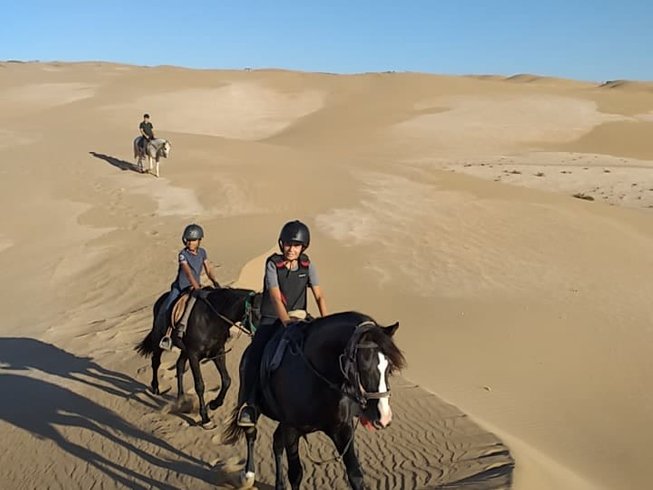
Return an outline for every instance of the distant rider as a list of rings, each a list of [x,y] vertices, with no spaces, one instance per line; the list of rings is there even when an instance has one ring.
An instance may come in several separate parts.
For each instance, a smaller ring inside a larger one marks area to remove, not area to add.
[[[153,130],[154,129],[153,125],[150,121],[150,115],[146,113],[143,116],[143,121],[140,123],[139,128],[142,138],[139,143],[142,152],[144,153],[146,148],[147,142],[154,140],[155,136]]]

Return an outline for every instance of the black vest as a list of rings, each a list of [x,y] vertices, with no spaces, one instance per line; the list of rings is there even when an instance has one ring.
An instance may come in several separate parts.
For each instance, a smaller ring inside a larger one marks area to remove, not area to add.
[[[278,254],[272,254],[266,261],[266,270],[269,262],[272,262],[276,267],[279,286],[283,302],[287,311],[298,310],[306,310],[307,306],[307,288],[309,284],[309,270],[310,260],[307,255],[303,254],[299,257],[298,263],[299,267],[294,271],[286,268],[286,261],[282,255]],[[277,319],[278,316],[274,307],[268,291],[267,286],[264,280],[264,287],[261,314],[264,317]]]

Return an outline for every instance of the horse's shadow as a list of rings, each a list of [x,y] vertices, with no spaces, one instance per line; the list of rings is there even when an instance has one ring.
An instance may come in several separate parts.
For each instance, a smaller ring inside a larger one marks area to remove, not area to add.
[[[91,358],[76,356],[51,344],[32,338],[25,338],[1,337],[0,342],[0,370],[26,371],[32,369],[60,377],[76,381],[101,390],[106,393],[126,399],[132,399],[144,404],[152,409],[156,409],[156,405],[151,405],[134,396],[137,392],[145,392],[145,385],[124,374],[106,369],[95,362]]]
[[[105,407],[64,387],[27,376],[12,373],[0,375],[0,393],[11,393],[11,397],[0,403],[0,420],[26,431],[38,438],[52,441],[61,449],[103,473],[115,482],[129,488],[141,489],[152,488],[172,489],[177,488],[166,481],[168,472],[198,478],[208,483],[214,483],[216,475],[201,461],[125,421],[119,415]],[[120,463],[92,448],[66,438],[60,427],[84,429],[78,433],[90,433],[89,441],[96,440],[96,446],[101,448],[108,444],[114,444],[118,451],[129,456],[129,460],[140,459],[151,466],[167,472],[159,479],[152,473],[146,475],[136,466],[131,468],[129,464]]]
[[[91,151],[88,153],[99,159],[103,160],[116,167],[124,171],[132,171],[138,173],[142,173],[138,166],[135,164],[107,155]]]

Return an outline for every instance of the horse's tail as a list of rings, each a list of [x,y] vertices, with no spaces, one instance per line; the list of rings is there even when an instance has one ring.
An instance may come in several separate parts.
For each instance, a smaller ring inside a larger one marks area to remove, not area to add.
[[[157,339],[155,333],[155,329],[152,329],[144,339],[140,343],[135,346],[134,350],[140,355],[144,357],[148,357],[153,354],[157,345]]]
[[[227,422],[227,424],[223,432],[223,444],[233,445],[237,443],[244,434],[244,429],[237,424],[238,416],[239,412],[239,408],[237,405],[233,410]]]

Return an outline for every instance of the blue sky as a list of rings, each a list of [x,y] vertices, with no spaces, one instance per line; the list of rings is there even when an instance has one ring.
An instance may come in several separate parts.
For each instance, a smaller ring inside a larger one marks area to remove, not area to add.
[[[446,0],[341,0],[173,1],[169,0],[137,1],[4,0],[1,6],[0,59],[80,61],[95,60],[144,65],[166,64],[198,68],[277,68],[344,73],[393,70],[453,74],[502,74],[530,73],[594,81],[621,79],[653,80],[653,0]]]

